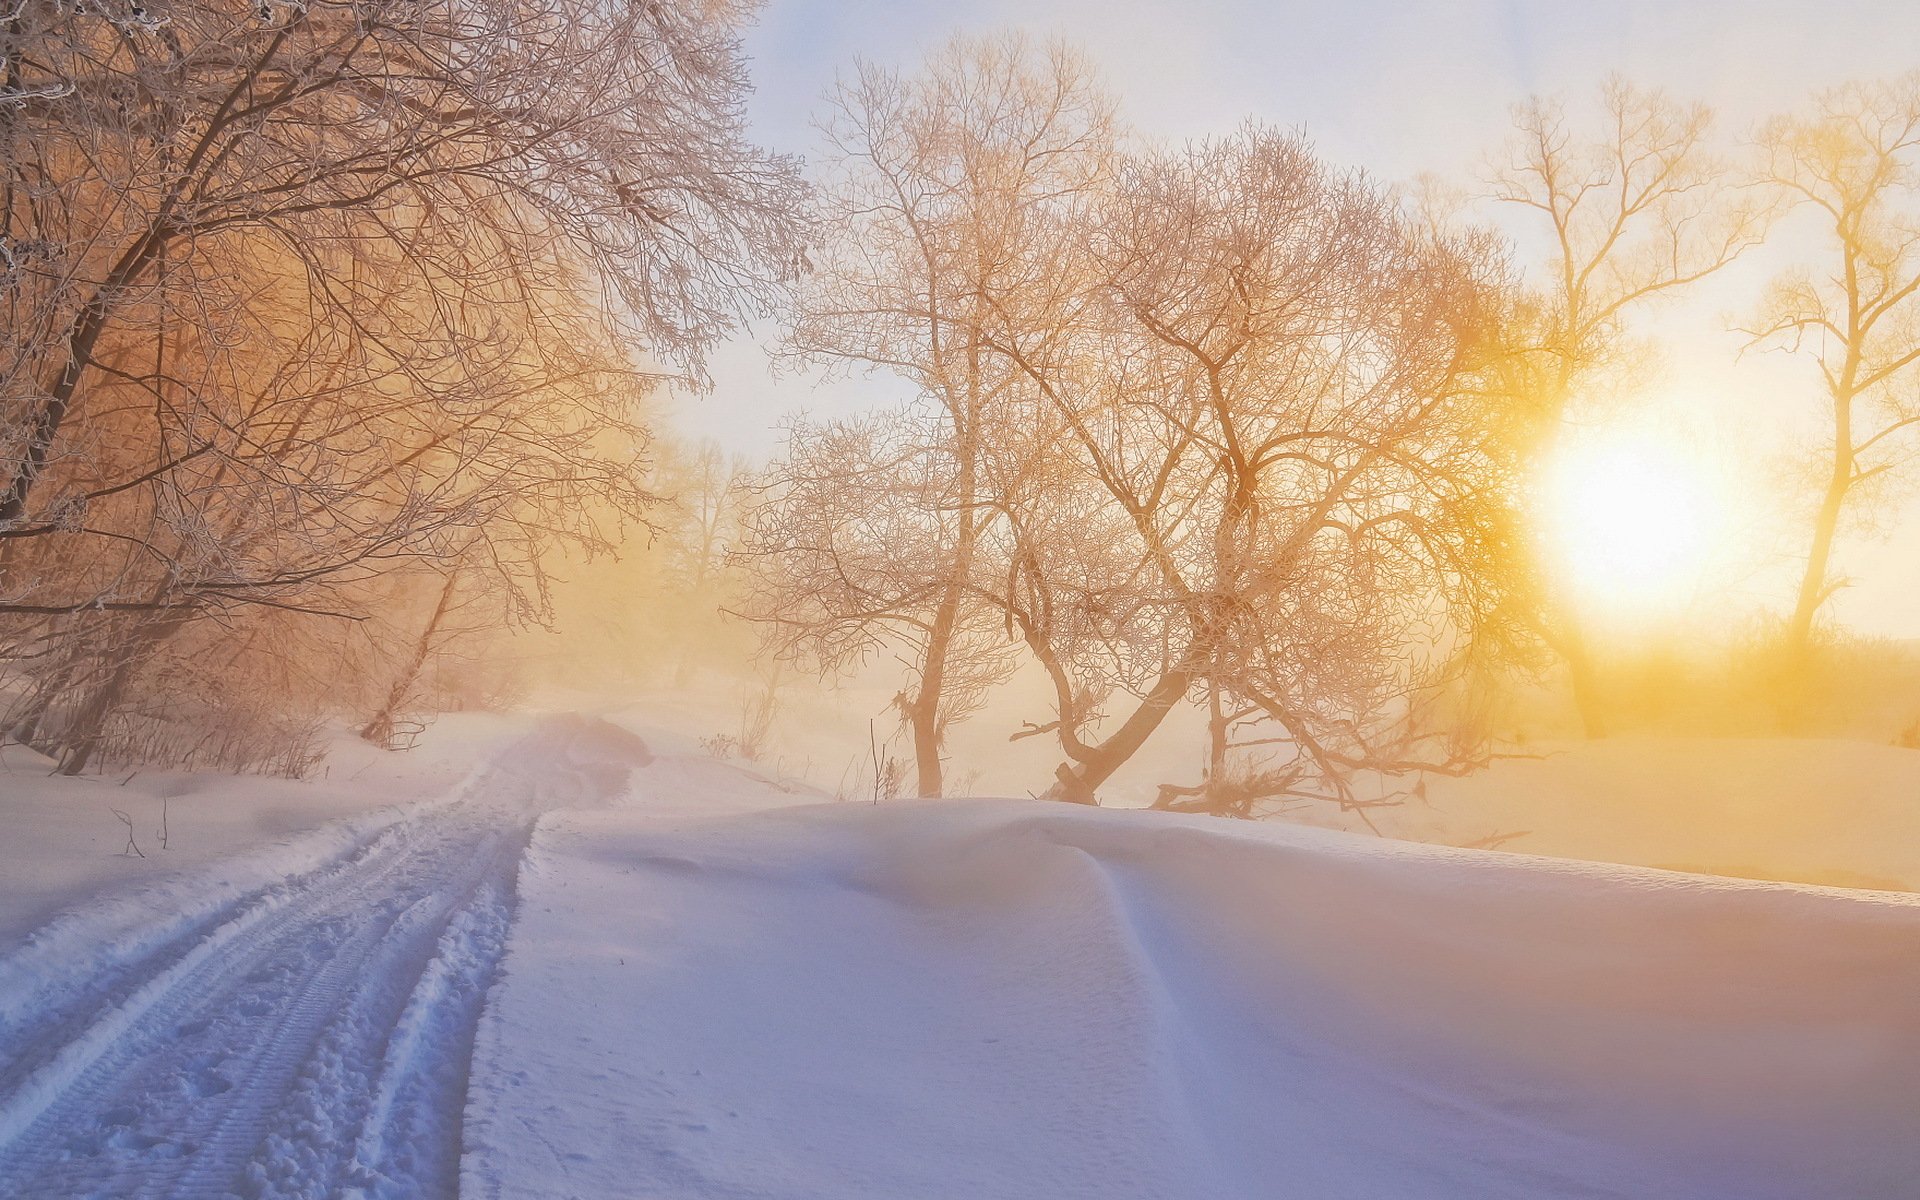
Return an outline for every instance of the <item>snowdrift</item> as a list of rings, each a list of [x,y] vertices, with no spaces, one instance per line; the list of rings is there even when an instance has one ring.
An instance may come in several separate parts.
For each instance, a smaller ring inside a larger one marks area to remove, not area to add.
[[[1327,831],[1005,801],[814,806],[704,823],[628,811],[553,814],[534,836],[504,976],[481,1027],[468,1112],[463,1194],[801,1198],[1350,1197],[1356,1200],[1517,1197],[1908,1198],[1920,1193],[1920,903],[1910,896],[1775,885],[1394,843]],[[635,779],[670,800],[694,781],[668,759]]]

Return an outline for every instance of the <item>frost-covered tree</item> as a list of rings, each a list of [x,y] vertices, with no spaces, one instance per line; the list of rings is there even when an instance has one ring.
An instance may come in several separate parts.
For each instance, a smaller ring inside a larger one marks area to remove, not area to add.
[[[1766,210],[1740,199],[1733,165],[1715,142],[1713,111],[1613,77],[1601,87],[1596,118],[1587,127],[1571,128],[1563,101],[1536,97],[1514,108],[1514,135],[1492,178],[1492,198],[1522,212],[1545,249],[1536,286],[1531,338],[1536,358],[1527,387],[1537,406],[1536,460],[1550,450],[1570,415],[1577,414],[1629,354],[1632,317],[1716,273],[1757,242],[1764,229]],[[1536,628],[1567,665],[1574,697],[1588,737],[1606,736],[1607,724],[1587,636],[1578,615],[1564,598],[1546,594],[1538,598]]]
[[[1509,554],[1501,540],[1514,480],[1514,398],[1497,386],[1509,316],[1504,250],[1484,237],[1435,238],[1410,223],[1383,189],[1323,165],[1302,139],[1254,126],[1221,141],[1129,156],[1077,229],[1071,259],[1054,266],[1080,290],[1068,320],[994,330],[983,340],[1023,375],[1032,412],[1017,485],[1002,493],[1009,568],[1000,601],[1056,688],[1055,728],[1065,755],[1053,794],[1086,803],[1178,705],[1199,698],[1212,715],[1211,769],[1200,785],[1167,788],[1166,802],[1249,816],[1259,801],[1312,795],[1363,808],[1354,774],[1454,769],[1452,756],[1417,725],[1415,707],[1451,641],[1485,634],[1500,620]],[[1235,739],[1263,747],[1229,763]]]
[[[982,352],[981,331],[1057,292],[1056,257],[1046,247],[1066,213],[1085,203],[1108,167],[1114,135],[1111,108],[1079,55],[1058,46],[1041,49],[1013,35],[953,41],[912,77],[864,64],[832,94],[823,228],[834,232],[806,285],[790,346],[795,354],[842,368],[886,370],[903,379],[914,395],[895,417],[843,425],[796,424],[789,453],[767,482],[754,551],[759,585],[748,611],[770,621],[784,646],[813,652],[831,670],[883,648],[902,657],[909,677],[897,705],[913,746],[920,796],[941,794],[945,730],[976,709],[988,685],[1007,671],[1006,641],[977,597],[982,577],[1000,569],[981,562],[981,541],[996,516],[986,471],[989,443],[1009,433],[1008,391],[1020,378],[1006,359]]]
[[[1920,425],[1920,72],[1888,82],[1852,85],[1821,94],[1806,113],[1775,118],[1761,132],[1768,181],[1797,206],[1817,213],[1822,236],[1820,260],[1786,274],[1774,284],[1752,333],[1759,343],[1784,347],[1816,364],[1822,385],[1821,409],[1830,433],[1807,554],[1787,630],[1787,654],[1796,669],[1805,668],[1819,612],[1844,581],[1833,574],[1833,553],[1849,511],[1865,492],[1913,457],[1913,430]]]
[[[997,42],[953,46],[917,81],[869,71],[841,99],[840,162],[828,224],[847,233],[812,282],[795,342],[813,356],[890,369],[915,385],[914,403],[861,420],[799,424],[755,514],[756,611],[832,665],[891,647],[909,664],[900,706],[914,729],[922,793],[937,792],[941,725],[979,702],[1009,667],[1008,643],[1025,650],[1054,688],[1053,718],[1026,731],[1055,735],[1064,754],[1051,794],[1087,803],[1177,707],[1198,701],[1214,716],[1208,778],[1169,790],[1169,803],[1249,816],[1262,801],[1317,795],[1362,808],[1356,774],[1456,768],[1457,760],[1421,727],[1416,708],[1451,643],[1492,630],[1507,596],[1517,402],[1504,380],[1512,313],[1503,249],[1483,236],[1436,235],[1409,221],[1383,189],[1323,166],[1302,140],[1262,129],[1178,151],[1122,153],[1105,108],[1074,58]]]
[[[585,0],[235,5],[204,0],[86,7],[29,1],[0,22],[6,76],[0,110],[6,343],[0,349],[0,615],[35,731],[45,732],[44,693],[65,694],[68,724],[112,707],[156,646],[194,623],[257,607],[350,621],[370,579],[457,552],[491,574],[517,616],[538,620],[546,605],[537,564],[556,542],[603,548],[645,505],[642,350],[663,370],[695,377],[702,353],[744,313],[773,303],[797,261],[804,195],[792,165],[745,142],[739,4],[600,4]]]

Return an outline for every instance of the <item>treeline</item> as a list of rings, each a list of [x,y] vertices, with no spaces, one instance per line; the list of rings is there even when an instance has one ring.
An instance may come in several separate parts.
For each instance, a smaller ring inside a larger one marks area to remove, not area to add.
[[[1590,734],[1605,734],[1610,718],[1589,635],[1524,516],[1536,470],[1573,415],[1631,371],[1640,349],[1633,322],[1760,244],[1782,213],[1810,215],[1817,255],[1757,299],[1749,340],[1808,358],[1831,433],[1797,603],[1777,638],[1768,682],[1788,698],[1809,674],[1820,612],[1836,587],[1831,548],[1856,500],[1911,449],[1900,436],[1919,420],[1920,76],[1821,95],[1808,113],[1772,119],[1746,143],[1718,133],[1708,109],[1612,80],[1586,122],[1543,99],[1516,108],[1514,136],[1476,192],[1433,185],[1410,196],[1322,162],[1302,136],[1260,125],[1185,146],[1147,146],[1121,132],[1114,105],[1076,53],[1004,39],[955,42],[911,75],[864,66],[832,96],[823,228],[835,234],[804,283],[788,351],[833,366],[894,371],[916,385],[914,403],[866,419],[797,425],[751,519],[749,614],[771,626],[774,650],[831,672],[885,653],[908,666],[897,706],[913,749],[920,795],[941,794],[945,735],[1023,663],[1052,681],[1053,711],[1025,732],[1056,740],[1061,760],[1048,794],[1085,803],[1178,706],[1204,706],[1210,751],[1199,777],[1162,786],[1159,804],[1245,816],[1298,797],[1325,798],[1360,811],[1428,773],[1465,770],[1486,759],[1485,695],[1503,673],[1563,672]],[[1483,224],[1489,211],[1547,250],[1532,264]]]
[[[1322,160],[1302,135],[1260,124],[1181,146],[1135,138],[1081,56],[1012,37],[954,41],[912,74],[861,65],[831,94],[814,178],[745,139],[739,26],[751,4],[577,0],[315,0],[304,4],[27,0],[0,18],[0,321],[0,701],[7,730],[77,772],[97,758],[296,771],[314,720],[344,714],[372,741],[403,745],[421,712],[510,690],[487,639],[554,620],[553,569],[623,608],[578,606],[575,639],[683,682],[750,617],[769,660],[831,675],[883,657],[905,664],[896,706],[921,795],[945,791],[945,740],[1018,670],[1043,677],[1053,701],[1022,732],[1059,748],[1050,795],[1087,803],[1177,709],[1206,713],[1206,768],[1161,788],[1162,805],[1246,816],[1299,797],[1364,809],[1426,773],[1470,770],[1489,753],[1477,706],[1504,675],[1564,673],[1590,733],[1610,724],[1590,634],[1556,584],[1525,512],[1538,467],[1573,418],[1635,369],[1644,318],[1761,243],[1792,212],[1809,257],[1752,304],[1750,342],[1804,357],[1829,429],[1796,604],[1777,637],[1774,676],[1787,690],[1810,669],[1848,515],[1896,478],[1920,414],[1920,77],[1840,89],[1744,138],[1717,129],[1709,110],[1615,80],[1579,118],[1551,100],[1520,105],[1513,137],[1475,188],[1395,189]],[[648,397],[663,380],[699,384],[704,353],[753,313],[787,317],[786,356],[905,380],[910,401],[853,420],[797,421],[768,469],[651,440]]]
[[[572,0],[305,0],[301,3],[23,0],[0,19],[0,598],[0,696],[9,730],[77,773],[96,755],[244,768],[297,769],[305,721],[345,710],[377,741],[402,739],[428,662],[459,637],[547,617],[546,559],[611,550],[649,511],[644,400],[660,378],[697,376],[702,354],[744,314],[769,309],[797,267],[807,206],[796,164],[750,145],[742,132],[741,4]]]

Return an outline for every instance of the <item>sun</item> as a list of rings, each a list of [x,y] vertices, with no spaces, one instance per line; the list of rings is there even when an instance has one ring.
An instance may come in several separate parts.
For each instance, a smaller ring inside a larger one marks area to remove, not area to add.
[[[1679,610],[1698,591],[1722,521],[1724,509],[1699,458],[1674,438],[1637,431],[1582,437],[1570,442],[1551,460],[1545,482],[1543,535],[1557,568],[1580,604],[1617,615],[1648,615]]]

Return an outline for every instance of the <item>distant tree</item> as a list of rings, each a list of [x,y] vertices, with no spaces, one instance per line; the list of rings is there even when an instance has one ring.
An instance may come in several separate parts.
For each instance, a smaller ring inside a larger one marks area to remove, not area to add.
[[[1804,115],[1777,117],[1761,131],[1768,180],[1795,204],[1817,212],[1824,238],[1820,263],[1788,273],[1775,283],[1751,332],[1758,344],[1781,346],[1814,362],[1820,371],[1831,438],[1804,569],[1787,629],[1787,653],[1795,668],[1805,668],[1819,611],[1845,580],[1833,575],[1833,554],[1846,514],[1869,483],[1887,476],[1912,456],[1912,432],[1920,422],[1920,197],[1920,72],[1887,83],[1853,85],[1822,93]]]
[[[751,470],[745,456],[729,453],[717,442],[709,438],[682,452],[668,451],[657,465],[650,485],[667,503],[654,510],[653,519],[663,530],[661,589],[684,611],[673,681],[676,686],[687,686],[702,658],[711,658],[729,640],[727,626],[742,582],[729,556],[744,545]]]
[[[827,423],[793,422],[782,457],[754,485],[759,497],[748,512],[748,539],[738,557],[747,580],[738,611],[765,627],[767,647],[831,673],[846,671],[876,656],[894,656],[909,678],[894,702],[914,739],[921,794],[939,795],[944,776],[939,757],[949,724],[979,709],[992,685],[1008,676],[1012,645],[970,586],[949,605],[954,570],[956,462],[949,445],[929,438],[944,418],[924,408]],[[913,722],[916,703],[937,697],[932,726]],[[963,560],[975,572],[985,565],[972,555]],[[937,652],[938,673],[927,668]]]
[[[728,551],[741,535],[742,508],[745,502],[744,486],[751,472],[745,456],[727,452],[721,444],[709,437],[685,451],[671,455],[657,467],[651,484],[657,493],[672,502],[672,511],[661,517],[675,530],[667,549],[675,561],[675,571],[690,591],[705,592],[726,567]]]
[[[1523,208],[1544,233],[1548,247],[1537,292],[1532,389],[1538,398],[1535,458],[1544,457],[1579,404],[1624,357],[1632,316],[1715,273],[1757,242],[1764,230],[1765,208],[1736,198],[1737,174],[1713,140],[1713,112],[1702,104],[1681,104],[1660,91],[1641,89],[1615,76],[1601,86],[1599,120],[1589,133],[1572,132],[1562,101],[1535,97],[1514,109],[1515,137],[1491,177],[1494,200]],[[1584,625],[1568,600],[1548,595],[1540,599],[1538,629],[1567,665],[1577,706],[1589,737],[1606,736],[1607,725]]]
[[[752,552],[762,566],[752,612],[775,623],[789,647],[811,649],[831,668],[884,648],[901,656],[910,676],[898,704],[913,745],[919,795],[941,794],[945,730],[977,707],[985,684],[1008,669],[979,598],[981,538],[996,517],[982,467],[991,442],[1009,431],[1008,390],[1019,376],[1003,358],[983,353],[980,331],[1056,288],[1054,258],[1038,243],[1058,230],[1057,214],[1082,202],[1106,169],[1114,135],[1110,107],[1080,56],[1055,46],[1040,52],[1016,36],[952,42],[912,78],[864,64],[832,96],[824,227],[834,233],[805,288],[789,347],[797,355],[847,368],[887,370],[905,379],[917,397],[896,419],[825,426],[798,424],[787,457],[769,479]]]
[[[435,564],[421,566],[425,587],[406,572],[392,572],[381,582],[390,584],[392,599],[364,626],[376,644],[364,662],[377,680],[371,712],[357,729],[360,738],[386,748],[405,748],[425,725],[420,716],[435,709],[429,686],[457,660],[472,660],[498,650],[496,636],[512,626],[511,597],[499,586],[498,577],[473,560],[458,552]]]
[[[644,536],[637,531],[610,553],[587,556],[568,549],[551,557],[545,567],[555,579],[551,636],[527,641],[519,648],[563,667],[569,683],[599,687],[692,686],[702,669],[740,678],[753,673],[758,628],[736,616],[746,582],[737,555],[745,541],[753,496],[750,481],[755,469],[743,455],[729,453],[714,439],[688,443],[660,435],[649,444],[645,488],[658,499],[646,509]]]

